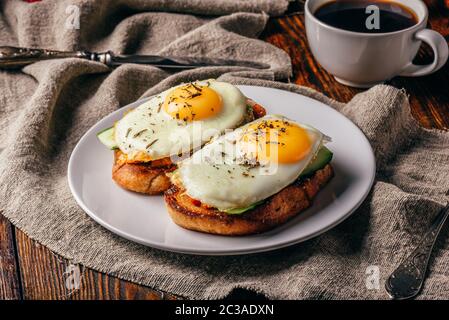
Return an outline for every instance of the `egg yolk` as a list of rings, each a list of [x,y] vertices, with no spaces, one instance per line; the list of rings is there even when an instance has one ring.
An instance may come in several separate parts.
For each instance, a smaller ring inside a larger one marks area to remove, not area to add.
[[[306,130],[296,125],[286,121],[280,120],[267,120],[250,125],[245,131],[241,139],[246,157],[254,158],[259,162],[263,163],[267,162],[282,163],[286,164],[298,162],[307,156],[311,149],[311,143],[310,138]]]
[[[182,120],[188,122],[210,118],[220,113],[222,106],[222,98],[218,93],[209,87],[200,85],[193,83],[188,84],[174,89],[166,98],[163,104],[163,110],[175,119]]]

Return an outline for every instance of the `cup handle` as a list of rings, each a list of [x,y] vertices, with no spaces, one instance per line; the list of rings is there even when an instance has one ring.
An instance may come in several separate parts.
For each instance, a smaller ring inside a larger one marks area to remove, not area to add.
[[[435,31],[428,29],[424,29],[419,31],[414,35],[417,40],[421,40],[428,44],[433,49],[434,55],[434,59],[433,63],[426,65],[416,65],[412,63],[406,66],[400,74],[402,76],[414,77],[427,75],[435,72],[445,65],[448,59],[449,53],[448,45],[445,39],[442,35]]]

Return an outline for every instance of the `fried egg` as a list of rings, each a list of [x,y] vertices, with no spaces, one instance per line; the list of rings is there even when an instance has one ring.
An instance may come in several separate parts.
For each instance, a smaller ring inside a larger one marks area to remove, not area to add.
[[[316,129],[307,125],[298,123],[282,116],[274,115],[268,115],[245,125],[216,139],[192,155],[192,157],[183,161],[178,164],[178,169],[172,176],[173,183],[182,186],[190,197],[196,199],[209,206],[217,208],[222,211],[247,207],[265,199],[277,193],[295,181],[306,167],[314,158],[320,148],[329,138]]]
[[[247,99],[238,88],[228,83],[211,80],[183,84],[169,89],[155,96],[128,113],[115,124],[114,137],[117,145],[129,162],[151,161],[181,154],[190,154],[191,150],[199,148],[213,137],[222,133],[226,129],[232,129],[242,124],[248,114]]]

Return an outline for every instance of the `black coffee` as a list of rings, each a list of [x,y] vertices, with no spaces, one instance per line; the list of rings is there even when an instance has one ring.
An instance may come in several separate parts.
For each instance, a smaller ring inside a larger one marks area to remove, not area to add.
[[[368,0],[340,0],[327,3],[321,6],[315,13],[316,18],[329,25],[349,31],[365,33],[387,33],[402,30],[410,27],[418,23],[418,18],[412,10],[398,3],[391,1],[383,0],[366,1]],[[370,9],[367,13],[367,6],[373,5],[380,9],[376,13]]]

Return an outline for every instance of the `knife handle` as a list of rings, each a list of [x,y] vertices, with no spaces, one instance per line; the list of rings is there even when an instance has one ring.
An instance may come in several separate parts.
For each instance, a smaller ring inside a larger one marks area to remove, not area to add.
[[[65,58],[79,58],[101,62],[108,65],[111,59],[111,52],[100,53],[96,53],[85,51],[79,51],[71,52],[43,49],[25,48],[6,46],[0,46],[0,68],[7,69],[19,68],[35,62],[46,60]]]

